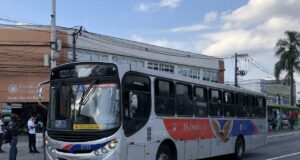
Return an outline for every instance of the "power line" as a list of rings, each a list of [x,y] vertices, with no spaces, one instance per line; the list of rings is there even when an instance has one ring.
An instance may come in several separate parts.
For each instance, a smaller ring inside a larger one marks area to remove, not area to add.
[[[50,26],[40,25],[12,25],[0,23],[0,27],[1,25],[3,26],[16,28],[24,30],[28,30],[40,32],[49,34],[51,33]],[[65,33],[64,31],[58,30],[56,31],[60,33],[58,34],[68,35],[66,36],[71,35],[72,35],[72,33],[68,34],[70,33]],[[74,27],[70,28],[63,28],[63,30],[73,30]],[[45,30],[30,28],[27,27],[33,27],[42,28]],[[75,27],[77,27],[76,25]]]
[[[170,56],[184,57],[202,59],[228,59],[232,57],[229,57],[220,58],[214,57],[196,57],[198,56],[188,54],[184,55],[177,54],[173,54],[169,52],[160,51],[132,44],[130,44],[123,42],[107,38],[106,36],[97,35],[97,34],[85,31],[87,33],[95,36],[102,39],[96,39],[91,37],[85,36],[83,36],[83,37],[94,40],[94,41],[98,41],[98,42],[110,44],[131,49],[135,49],[152,52]],[[44,30],[36,29],[14,25],[0,24],[0,25],[17,28],[25,30],[29,30],[41,32],[46,33],[50,33],[50,30]],[[0,18],[0,19],[5,20],[9,22],[20,22],[16,20],[15,20]],[[44,28],[48,29],[49,28],[42,25],[34,25],[34,27],[37,27]],[[72,33],[67,33],[57,30],[59,32],[66,35],[72,35]],[[74,30],[77,26],[70,28],[63,28],[66,30]],[[114,49],[107,47],[105,48],[110,48],[108,49],[112,50]],[[85,39],[80,38],[83,40]],[[114,50],[114,51],[118,51],[116,50]],[[200,53],[199,56],[201,56]],[[145,44],[148,45],[150,44]]]
[[[150,49],[148,49],[148,48],[135,45],[129,44],[122,42],[113,41],[109,41],[101,39],[97,39],[84,35],[81,36],[83,37],[78,37],[82,40],[87,42],[91,42],[97,45],[101,45],[99,43],[95,43],[95,41],[97,42],[109,44],[116,46],[123,47],[130,49],[132,49],[146,51],[160,54],[165,55],[177,57],[195,58],[198,59],[227,59],[232,57],[219,58],[215,57],[198,57],[191,55],[185,54],[187,55],[182,55],[174,53],[167,52]],[[116,49],[115,48],[102,45],[100,46],[109,50],[125,54],[124,52]],[[89,39],[94,41],[90,41],[86,40]],[[82,39],[84,38],[88,38],[86,39]],[[201,56],[200,53],[199,56]]]
[[[256,60],[249,56],[250,60],[251,59],[250,63],[251,62],[253,66],[254,66],[263,72],[269,75],[274,78],[275,78],[271,71],[270,71],[265,67],[257,62]]]

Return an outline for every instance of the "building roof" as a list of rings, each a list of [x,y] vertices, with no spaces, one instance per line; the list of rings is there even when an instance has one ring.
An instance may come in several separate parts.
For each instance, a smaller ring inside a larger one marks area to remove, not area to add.
[[[96,33],[84,31],[85,33],[89,34],[102,38],[104,38],[117,41],[124,43],[130,44],[133,45],[141,47],[139,48],[144,48],[144,50],[153,51],[154,51],[157,49],[164,51],[169,54],[175,54],[179,55],[194,58],[192,57],[199,58],[206,58],[217,59],[222,60],[223,58],[216,57],[212,56],[208,56],[203,54],[196,53],[175,49],[164,47],[159,46],[145,43],[131,40],[124,39],[106,35],[104,35]],[[50,30],[52,26],[48,25],[26,25],[28,24],[22,25],[16,25],[0,24],[0,29],[3,28],[8,29],[6,28],[13,29],[24,29],[41,30],[39,29],[46,30]],[[77,29],[73,28],[69,28],[60,26],[56,26],[57,31],[58,30],[62,30],[67,31],[72,33]]]
[[[158,62],[175,64],[181,66],[194,67],[198,67],[210,69],[215,70],[223,70],[223,67],[220,68],[220,61],[224,60],[221,58],[194,53],[180,50],[157,46],[140,42],[133,41],[95,33],[84,31],[81,36],[77,39],[77,43],[76,45],[78,50],[87,50],[117,55],[143,59]],[[12,25],[0,24],[0,28],[7,29],[18,29],[44,31],[46,30],[49,31],[51,27],[48,25]],[[57,30],[67,32],[69,36],[68,44],[71,45],[72,44],[72,40],[71,36],[75,29],[76,28],[69,28],[65,27],[57,26]]]

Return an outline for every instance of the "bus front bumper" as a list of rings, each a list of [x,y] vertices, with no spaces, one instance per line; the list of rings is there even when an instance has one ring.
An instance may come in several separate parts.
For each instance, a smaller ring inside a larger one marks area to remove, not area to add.
[[[49,151],[47,149],[46,154],[46,159],[49,160],[121,160],[121,155],[115,151],[115,150],[105,154],[99,154],[97,150],[90,153],[82,153],[78,154],[68,153],[63,153],[58,151],[54,149],[55,150]]]

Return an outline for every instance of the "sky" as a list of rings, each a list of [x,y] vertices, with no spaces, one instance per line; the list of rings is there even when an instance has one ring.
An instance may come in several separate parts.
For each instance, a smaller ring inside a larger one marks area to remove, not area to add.
[[[87,0],[83,1],[75,0],[57,0],[56,4],[57,20],[57,25],[65,27],[83,26],[87,31],[156,45],[171,48],[202,54],[224,58],[225,64],[225,81],[234,81],[234,60],[232,57],[234,53],[243,54],[248,54],[251,58],[240,60],[239,67],[247,71],[247,75],[239,78],[240,81],[250,79],[274,79],[273,74],[274,65],[279,59],[274,55],[274,51],[277,40],[284,37],[284,32],[288,30],[300,32],[300,0],[138,0]],[[51,0],[2,0],[0,6],[0,23],[6,23],[1,18],[12,19],[21,22],[50,25]],[[297,90],[300,91],[300,74],[296,74]]]

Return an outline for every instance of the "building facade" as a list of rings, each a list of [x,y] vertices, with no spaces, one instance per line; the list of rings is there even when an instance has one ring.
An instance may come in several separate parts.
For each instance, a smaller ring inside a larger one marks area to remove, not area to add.
[[[57,27],[57,37],[60,41],[60,48],[56,56],[57,65],[70,62],[74,60],[79,61],[91,61],[112,62],[120,64],[124,63],[184,76],[218,83],[224,83],[224,64],[223,59],[219,58],[167,48],[152,45],[98,34],[87,32],[80,32],[76,41],[76,55],[73,54],[73,33],[78,31],[62,27]],[[44,55],[50,56],[50,26],[30,26],[26,25],[22,26],[4,25],[0,25],[0,91],[0,112],[13,112],[27,118],[31,113],[44,112],[37,104],[37,97],[36,90],[39,83],[49,79],[50,66],[44,66]],[[44,94],[43,101],[47,103],[49,98],[48,94]]]
[[[0,25],[0,92],[0,111],[5,115],[9,115],[13,113],[20,115],[21,119],[26,122],[30,115],[31,114],[41,114],[44,118],[46,115],[46,111],[37,105],[37,85],[41,82],[49,79],[50,68],[44,66],[43,59],[44,55],[50,54],[50,49],[49,45],[50,35],[49,29],[45,27],[31,26],[14,26]],[[58,53],[57,62],[58,64],[67,63],[67,57],[68,49],[63,48]],[[65,44],[68,42],[68,37],[67,32],[62,31],[57,33],[58,38]],[[48,102],[48,94],[46,94],[41,101]]]
[[[251,80],[244,80],[239,82],[239,86],[242,88],[243,88],[254,91],[259,92],[265,93],[267,96],[267,102],[271,104],[284,104],[289,105],[290,103],[290,84],[288,81],[284,80],[276,81],[278,80],[268,80],[258,79],[255,79]],[[296,90],[296,86],[294,86],[295,90],[294,91],[294,95],[296,95]],[[296,102],[296,96],[294,98],[294,102]]]
[[[126,63],[129,64],[170,73],[212,82],[220,83],[224,83],[224,61],[220,58],[207,56],[199,54],[161,47],[147,44],[123,39],[86,32],[82,32],[80,37],[78,37],[76,45],[76,57],[77,61],[99,61],[112,62],[120,64]],[[69,60],[73,59],[72,47],[71,49],[70,47],[68,57]],[[72,38],[69,38],[69,45],[71,43]]]

